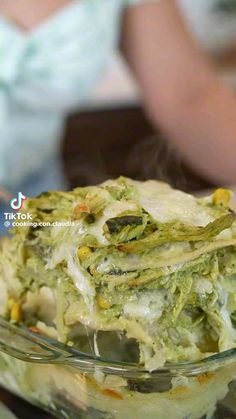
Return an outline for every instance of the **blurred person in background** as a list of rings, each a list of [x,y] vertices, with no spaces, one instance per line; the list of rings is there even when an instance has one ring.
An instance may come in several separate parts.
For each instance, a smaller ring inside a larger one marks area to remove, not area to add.
[[[61,165],[60,147],[67,115],[73,110],[78,109],[100,80],[115,48],[119,46],[141,89],[144,107],[154,126],[161,130],[181,154],[187,163],[206,178],[218,184],[236,182],[236,101],[234,93],[219,80],[206,55],[200,51],[184,22],[181,11],[182,7],[192,20],[196,14],[196,5],[216,9],[219,14],[232,0],[129,0],[26,0],[1,0],[0,5],[0,187],[14,195],[19,190],[27,196],[36,195],[44,190],[65,188],[66,184]],[[2,204],[1,212],[5,211]]]
[[[230,86],[236,89],[236,0],[178,0],[178,3],[185,19],[185,21],[189,29],[194,35],[202,51],[203,51],[212,59],[217,70]]]

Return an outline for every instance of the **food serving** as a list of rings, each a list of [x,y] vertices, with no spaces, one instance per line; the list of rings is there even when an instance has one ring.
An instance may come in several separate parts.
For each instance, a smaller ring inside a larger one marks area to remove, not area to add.
[[[1,246],[0,314],[11,322],[25,325],[30,329],[73,347],[86,348],[84,341],[93,341],[93,350],[97,356],[105,352],[108,356],[139,363],[150,372],[168,363],[195,361],[235,347],[236,341],[235,323],[236,319],[236,234],[235,213],[230,207],[231,191],[219,188],[211,197],[197,198],[172,188],[165,183],[154,181],[138,182],[123,177],[97,186],[77,188],[70,192],[46,192],[35,198],[27,199],[21,211],[32,215],[34,226],[16,227],[11,238],[4,239]],[[58,225],[58,221],[65,223],[62,227]]]

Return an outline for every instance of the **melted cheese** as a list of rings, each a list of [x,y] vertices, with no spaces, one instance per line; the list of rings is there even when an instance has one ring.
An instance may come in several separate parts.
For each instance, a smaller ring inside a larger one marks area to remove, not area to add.
[[[183,192],[173,189],[168,185],[164,183],[152,180],[149,181],[143,182],[132,181],[138,189],[140,197],[139,200],[140,205],[157,221],[163,223],[169,222],[177,220],[186,224],[190,224],[198,226],[205,226],[214,219],[205,208],[201,206],[193,196]]]
[[[90,282],[89,279],[84,273],[78,263],[76,263],[72,255],[70,255],[68,261],[68,266],[67,270],[68,274],[73,280],[75,285],[82,295],[87,306],[91,309],[93,305],[93,301],[95,296],[95,290],[93,286]]]
[[[128,302],[123,306],[124,315],[129,318],[134,319],[143,319],[147,320],[151,322],[160,318],[162,314],[164,306],[164,299],[165,293],[157,291],[148,292],[144,293],[140,296],[134,297]]]
[[[128,210],[135,211],[139,205],[153,217],[157,221],[163,223],[169,222],[177,220],[184,223],[199,226],[206,226],[209,222],[213,221],[213,218],[209,212],[209,210],[200,205],[197,201],[195,197],[186,193],[171,188],[168,184],[152,180],[144,182],[129,180],[130,184],[135,186],[137,188],[139,197],[137,199],[137,203],[130,201],[113,201],[105,209],[102,217],[93,225],[89,229],[89,233],[96,237],[100,244],[106,245],[109,244],[103,233],[103,227],[106,221],[109,219],[117,216],[124,211]],[[109,185],[116,184],[115,182],[109,181]],[[104,185],[108,183],[107,181]]]

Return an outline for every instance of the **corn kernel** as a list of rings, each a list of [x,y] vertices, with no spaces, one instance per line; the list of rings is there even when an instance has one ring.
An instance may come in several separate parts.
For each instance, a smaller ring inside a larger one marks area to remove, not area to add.
[[[101,309],[106,309],[110,308],[110,304],[109,303],[104,297],[100,296],[98,296],[97,300],[98,304]]]
[[[15,302],[16,301],[12,298],[9,298],[7,303],[9,311],[10,310],[11,310],[12,307]]]
[[[213,195],[213,204],[216,205],[225,207],[228,206],[232,197],[232,193],[231,191],[227,189],[220,188],[216,190]]]
[[[88,246],[83,246],[78,249],[77,254],[80,260],[83,261],[92,253],[91,247],[90,249]]]
[[[12,322],[16,322],[17,323],[21,320],[22,316],[22,312],[20,304],[16,302],[14,302],[11,308],[10,313],[10,318]]]

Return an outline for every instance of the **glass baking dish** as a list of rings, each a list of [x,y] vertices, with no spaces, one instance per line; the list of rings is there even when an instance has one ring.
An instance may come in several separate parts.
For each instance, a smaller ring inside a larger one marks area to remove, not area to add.
[[[17,327],[0,318],[0,385],[30,402],[52,413],[58,418],[79,419],[155,419],[161,419],[236,418],[236,349],[231,350],[195,363],[172,364],[150,373],[133,364],[112,361],[85,354],[79,351],[37,334],[23,327]]]

